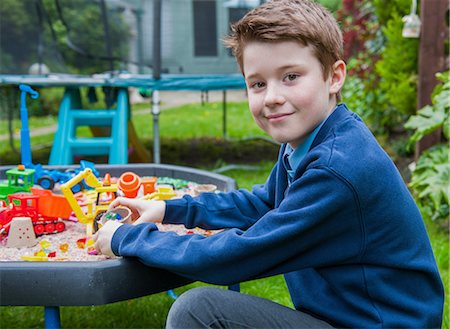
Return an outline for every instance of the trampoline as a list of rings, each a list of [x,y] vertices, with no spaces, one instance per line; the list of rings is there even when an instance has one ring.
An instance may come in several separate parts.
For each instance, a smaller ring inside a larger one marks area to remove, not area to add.
[[[84,75],[62,74],[34,75],[0,75],[0,85],[10,85],[27,84],[31,86],[42,87],[97,87],[102,86],[122,88],[134,87],[141,88],[148,88],[154,90],[181,90],[200,91],[223,90],[232,90],[245,89],[245,82],[241,74],[203,74],[199,75],[183,74],[162,74],[159,79],[155,79],[152,75],[134,74],[123,73],[118,75],[106,74],[96,74],[89,76]]]
[[[177,0],[108,1],[102,0],[96,2],[81,0],[74,6],[68,1],[56,0],[48,2],[37,1],[36,6],[29,6],[27,0],[20,0],[16,11],[8,7],[3,8],[6,18],[20,13],[26,20],[35,24],[27,34],[22,26],[16,26],[14,19],[1,26],[7,36],[25,33],[20,38],[29,41],[19,49],[11,47],[12,42],[2,42],[0,47],[10,58],[0,70],[0,86],[26,84],[32,87],[64,87],[65,91],[59,110],[58,128],[49,162],[52,165],[67,165],[74,152],[89,150],[86,141],[76,140],[73,144],[60,142],[77,139],[68,132],[73,126],[69,119],[85,113],[71,111],[80,108],[79,88],[84,87],[110,87],[118,89],[119,96],[115,99],[122,126],[115,134],[123,137],[118,140],[95,140],[90,148],[109,153],[109,164],[128,162],[128,144],[130,140],[140,162],[147,162],[150,157],[139,141],[130,120],[123,128],[123,118],[130,115],[128,87],[147,88],[152,91],[151,110],[153,118],[153,163],[160,164],[159,119],[159,91],[223,91],[223,134],[226,138],[226,90],[246,89],[243,77],[238,73],[235,59],[220,40],[229,33],[230,24],[236,21],[262,0],[227,1]],[[98,112],[98,117],[105,116],[103,125],[117,126],[107,114]],[[82,13],[89,13],[95,17],[88,22],[83,21]],[[89,118],[85,116],[78,121],[96,120],[92,112]],[[118,144],[120,150],[112,151],[112,144]],[[57,149],[64,150],[62,155],[57,154]],[[68,20],[73,14],[77,19]],[[92,72],[106,72],[100,74],[92,74]]]
[[[58,116],[58,126],[49,162],[52,165],[64,165],[72,163],[71,157],[73,152],[82,151],[86,154],[90,155],[102,149],[103,141],[88,143],[84,141],[74,142],[71,146],[70,141],[76,138],[69,133],[74,129],[73,109],[82,107],[79,88],[84,87],[112,87],[118,89],[117,107],[116,112],[121,124],[116,126],[117,131],[116,136],[121,136],[113,140],[104,141],[115,153],[110,156],[109,164],[128,163],[128,143],[131,142],[139,155],[139,159],[143,162],[147,161],[146,151],[137,136],[131,121],[124,118],[130,118],[130,112],[128,94],[128,87],[152,89],[151,111],[153,118],[153,162],[157,164],[161,162],[160,157],[159,116],[160,112],[159,103],[159,91],[175,91],[179,90],[198,91],[223,91],[223,132],[226,137],[226,90],[246,89],[244,78],[239,74],[188,75],[162,74],[159,80],[150,75],[116,74],[98,74],[90,76],[66,74],[49,74],[47,75],[0,75],[0,85],[15,85],[24,84],[36,87],[65,87],[65,92],[60,104]],[[80,121],[87,121],[100,122],[96,119],[102,114],[96,110],[91,110],[88,114],[83,108],[83,113],[90,116],[81,117]],[[75,150],[70,154],[71,147]]]

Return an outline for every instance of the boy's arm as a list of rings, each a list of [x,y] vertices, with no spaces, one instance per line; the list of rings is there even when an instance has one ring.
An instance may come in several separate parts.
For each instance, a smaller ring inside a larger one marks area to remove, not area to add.
[[[276,169],[276,165],[267,181],[264,185],[254,185],[252,192],[242,189],[224,193],[204,193],[195,198],[187,195],[180,199],[167,200],[165,214],[163,221],[164,224],[182,224],[189,228],[200,227],[206,229],[214,229],[233,228],[246,229],[252,225],[267,212],[273,208],[274,198],[274,184]]]
[[[336,176],[326,170],[312,170],[292,185],[284,200],[279,207],[268,212],[246,231],[238,229],[230,229],[209,237],[194,235],[178,236],[174,233],[159,232],[154,224],[124,225],[117,230],[112,239],[112,250],[116,255],[137,257],[147,265],[168,270],[192,279],[217,284],[228,284],[247,280],[262,276],[279,274],[308,267],[325,266],[354,260],[361,253],[362,237],[359,210],[352,189]]]

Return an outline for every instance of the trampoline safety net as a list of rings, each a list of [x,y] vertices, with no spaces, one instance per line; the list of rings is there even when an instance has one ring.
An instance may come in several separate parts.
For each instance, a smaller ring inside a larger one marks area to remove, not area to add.
[[[0,74],[39,74],[60,73],[90,75],[107,72],[124,72],[157,76],[161,74],[227,74],[238,73],[238,67],[231,53],[223,45],[221,40],[229,33],[230,25],[265,0],[69,0],[1,0],[0,5]]]

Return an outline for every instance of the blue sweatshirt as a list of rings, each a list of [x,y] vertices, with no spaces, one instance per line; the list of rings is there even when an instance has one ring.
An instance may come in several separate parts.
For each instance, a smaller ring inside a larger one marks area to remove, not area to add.
[[[167,201],[164,223],[184,224],[187,228],[199,227],[210,229],[229,228],[221,233],[208,237],[159,232],[155,224],[123,225],[117,230],[112,239],[112,250],[116,255],[136,257],[146,265],[165,269],[194,280],[224,285],[283,273],[295,308],[324,320],[337,327],[368,328],[437,328],[441,326],[443,307],[443,288],[425,227],[417,207],[393,162],[377,143],[374,137],[360,119],[343,105],[339,105],[321,127],[310,149],[297,168],[292,183],[288,185],[287,172],[281,161],[286,145],[281,146],[279,159],[265,184],[255,186],[252,191],[240,190],[220,194],[207,193],[195,198],[186,195],[181,199]]]

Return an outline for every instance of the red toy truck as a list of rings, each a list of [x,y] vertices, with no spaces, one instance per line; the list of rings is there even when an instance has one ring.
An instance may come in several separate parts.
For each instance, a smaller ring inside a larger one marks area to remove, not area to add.
[[[50,191],[35,188],[31,188],[32,194],[22,193],[12,194],[8,196],[9,206],[2,208],[0,206],[0,233],[7,236],[11,222],[14,217],[31,217],[36,235],[48,234],[62,232],[65,228],[65,223],[59,219],[68,219],[72,212],[70,205],[64,196],[54,194]]]

